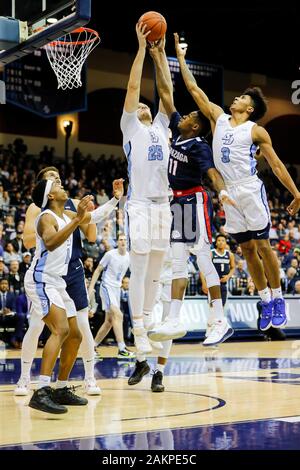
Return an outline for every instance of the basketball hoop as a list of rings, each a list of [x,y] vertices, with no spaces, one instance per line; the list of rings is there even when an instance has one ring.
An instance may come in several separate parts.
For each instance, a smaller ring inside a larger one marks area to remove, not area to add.
[[[81,77],[81,73],[84,62],[93,49],[99,44],[101,40],[97,31],[87,28],[81,27],[49,43],[44,47],[46,51],[49,62],[56,75],[58,83],[58,89],[61,88],[63,90],[77,88],[82,86]]]

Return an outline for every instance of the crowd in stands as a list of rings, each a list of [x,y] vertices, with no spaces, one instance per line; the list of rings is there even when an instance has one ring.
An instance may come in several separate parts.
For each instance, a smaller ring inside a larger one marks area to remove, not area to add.
[[[54,149],[45,146],[38,156],[29,154],[25,143],[20,137],[6,147],[0,145],[0,325],[14,319],[14,333],[10,340],[13,347],[19,347],[27,324],[28,309],[23,282],[25,273],[30,264],[34,251],[26,249],[23,243],[23,234],[26,209],[31,202],[31,194],[37,173],[46,166],[55,166],[59,169],[63,183],[71,198],[81,198],[86,194],[93,194],[96,206],[102,205],[111,197],[112,181],[116,178],[124,178],[127,182],[127,161],[114,156],[101,155],[97,158],[82,155],[78,148],[74,150],[71,164],[67,170],[63,160],[56,157]],[[291,198],[270,171],[266,170],[260,174],[268,188],[273,190],[268,195],[268,201],[271,217],[270,239],[280,267],[281,281],[284,294],[292,295],[300,294],[300,215],[291,218],[285,209]],[[255,287],[250,277],[240,247],[224,230],[225,214],[216,194],[211,188],[214,210],[213,234],[221,233],[226,236],[228,247],[234,254],[236,265],[234,276],[229,281],[229,292],[233,295],[257,295]],[[116,234],[124,231],[124,209],[118,208],[110,218],[98,227],[98,235],[95,243],[89,243],[83,239],[84,257],[83,261],[87,280],[91,278],[95,268],[106,251],[116,247]],[[198,269],[195,259],[191,256],[189,263],[189,278],[188,295],[202,295]],[[96,317],[101,311],[101,302],[96,288],[95,304],[91,310],[90,317]],[[128,279],[124,279],[124,285],[122,291],[122,305],[125,310],[128,303]],[[295,181],[297,181],[297,170],[292,166],[290,170]]]

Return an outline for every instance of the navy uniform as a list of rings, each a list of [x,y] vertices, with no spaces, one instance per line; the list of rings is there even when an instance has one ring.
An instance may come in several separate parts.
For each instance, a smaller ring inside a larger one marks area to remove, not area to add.
[[[74,302],[75,303],[76,311],[79,311],[88,307],[88,297],[85,282],[84,270],[83,265],[81,259],[83,255],[81,237],[79,227],[73,233],[73,240],[72,251],[67,274],[63,278],[67,285],[66,291]],[[74,204],[71,199],[68,199],[65,205],[65,210],[69,210],[74,212],[78,212],[77,211]]]
[[[230,254],[229,250],[225,250],[223,255],[221,255],[216,249],[212,249],[212,260],[220,279],[224,276],[229,274],[230,270]],[[227,298],[227,283],[223,283],[221,282],[220,286],[223,306],[225,305]]]
[[[177,127],[181,118],[180,113],[176,112],[172,114],[169,126],[172,132],[172,137],[168,170],[168,177],[170,186],[173,192],[173,199],[171,202],[171,209],[173,216],[171,235],[171,243],[182,242],[189,246],[194,247],[200,242],[200,233],[206,243],[211,243],[211,226],[210,221],[213,213],[212,204],[209,194],[202,186],[202,179],[204,174],[211,168],[215,168],[211,149],[206,140],[200,137],[195,137],[184,140],[180,140],[180,133]]]

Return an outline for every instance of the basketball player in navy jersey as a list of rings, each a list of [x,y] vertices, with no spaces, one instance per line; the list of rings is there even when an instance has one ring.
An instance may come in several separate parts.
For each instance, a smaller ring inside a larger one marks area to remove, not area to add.
[[[197,84],[185,61],[186,48],[180,47],[179,36],[175,32],[175,47],[183,79],[187,88],[201,111],[209,119],[213,135],[213,155],[215,165],[222,175],[226,184],[226,189],[232,199],[236,202],[235,206],[224,205],[226,220],[225,230],[240,244],[247,263],[247,267],[261,298],[262,312],[260,322],[260,328],[264,331],[271,327],[280,328],[286,324],[285,302],[282,293],[278,263],[269,241],[270,217],[264,184],[257,176],[255,153],[258,146],[276,176],[292,195],[293,199],[287,210],[290,215],[294,215],[300,208],[300,193],[286,168],[273,149],[271,139],[267,131],[255,122],[263,117],[267,110],[266,102],[259,88],[249,88],[240,96],[236,97],[230,107],[230,114],[225,114],[222,108],[211,102],[207,96]]]
[[[215,241],[215,248],[211,250],[212,261],[220,278],[220,282],[222,301],[223,306],[225,305],[227,298],[227,284],[229,280],[233,275],[235,270],[235,262],[234,255],[226,248],[227,244],[226,238],[223,234],[218,234]],[[200,274],[202,285],[202,290],[206,295],[208,292],[206,282],[204,276]]]
[[[173,91],[165,77],[164,71],[168,67],[164,47],[164,39],[149,50],[155,64],[158,93],[170,120],[170,128],[172,132],[168,170],[168,177],[170,186],[173,192],[171,207],[173,218],[171,234],[172,258],[172,298],[169,315],[163,323],[149,332],[149,338],[155,341],[163,341],[184,336],[186,332],[180,321],[180,312],[188,279],[187,262],[191,251],[196,255],[199,268],[205,276],[210,295],[211,305],[215,318],[213,328],[202,345],[208,346],[218,344],[232,335],[233,331],[224,315],[220,289],[220,280],[212,262],[210,253],[211,233],[210,221],[211,213],[211,202],[207,191],[203,188],[202,183],[203,175],[207,174],[218,191],[222,190],[221,199],[231,202],[224,191],[225,186],[221,176],[214,166],[211,149],[206,141],[200,136],[204,130],[203,119],[198,111],[194,111],[183,117],[177,112],[173,102]]]
[[[81,238],[79,228],[73,232],[73,247],[67,275],[64,278],[67,285],[67,291],[75,304],[78,315],[77,318],[79,328],[82,334],[82,341],[80,351],[82,355],[85,371],[85,390],[88,395],[99,395],[101,391],[94,377],[94,342],[88,320],[88,299],[84,279],[84,272],[81,260],[82,254]],[[38,338],[44,326],[40,318],[31,316],[29,327],[25,335],[22,346],[21,365],[21,376],[15,390],[15,395],[27,395],[30,390],[30,370],[37,348]],[[24,233],[24,243],[27,249],[35,247],[36,242],[35,227],[35,220],[41,210],[33,203],[27,209]],[[45,179],[51,179],[60,183],[60,177],[58,171],[55,167],[45,167],[37,176],[37,181]],[[96,224],[82,225],[79,227],[84,233],[88,240],[92,242],[96,240]],[[99,208],[103,213],[103,218],[109,215],[119,201],[116,197]],[[67,199],[65,206],[66,209],[75,212],[79,201],[77,200]],[[117,198],[121,195],[115,190],[114,194],[118,194]]]

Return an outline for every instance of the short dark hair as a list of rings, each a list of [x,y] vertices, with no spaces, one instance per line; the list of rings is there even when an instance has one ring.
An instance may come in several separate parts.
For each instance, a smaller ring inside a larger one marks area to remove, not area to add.
[[[219,238],[224,238],[226,242],[227,240],[227,239],[225,235],[220,233],[216,236],[215,240],[215,244]]]
[[[56,167],[52,166],[48,167],[46,167],[41,170],[40,171],[37,176],[36,179],[37,183],[38,182],[44,179],[44,175],[49,171],[54,171],[58,173],[59,173],[59,171]]]
[[[34,204],[40,208],[42,208],[42,206],[45,190],[47,182],[47,180],[41,179],[35,186],[32,192],[32,199],[34,203]]]
[[[248,88],[244,91],[243,95],[248,95],[252,99],[254,111],[252,112],[250,116],[250,120],[255,122],[260,119],[264,116],[267,110],[267,103],[266,99],[263,94],[261,89],[258,87],[251,87],[253,88]]]

